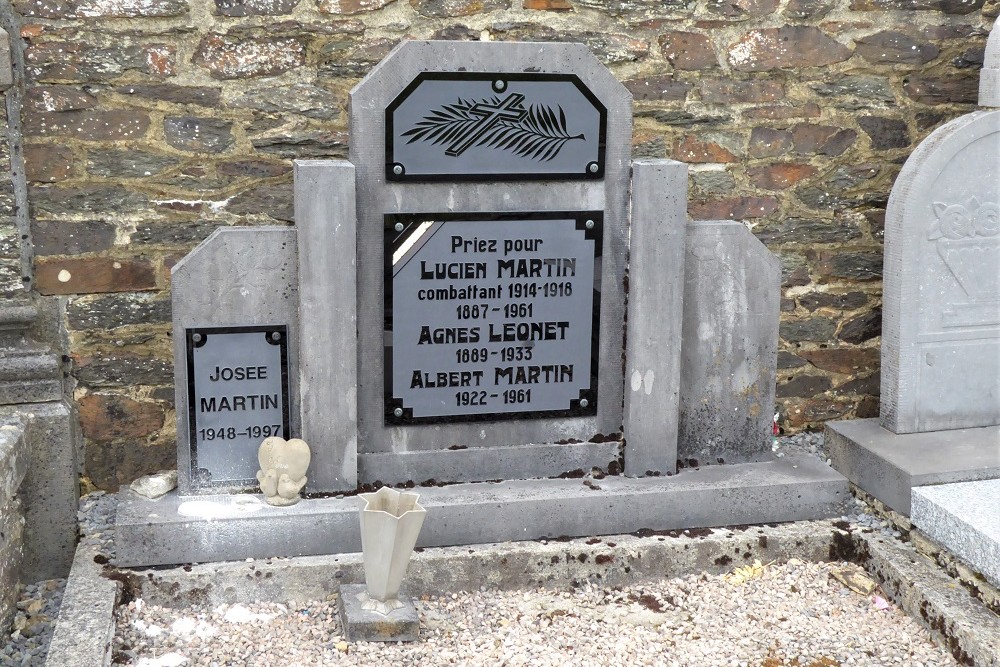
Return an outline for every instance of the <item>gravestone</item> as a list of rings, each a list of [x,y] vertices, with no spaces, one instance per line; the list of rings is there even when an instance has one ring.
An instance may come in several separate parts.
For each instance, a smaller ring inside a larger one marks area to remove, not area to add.
[[[271,227],[267,228],[221,228],[172,268],[172,299],[178,463],[178,485],[182,494],[255,489],[258,448],[262,439],[276,435],[287,439],[299,429],[297,373],[298,347],[298,284],[295,230]]]
[[[454,42],[406,42],[386,58],[351,93],[351,161],[357,170],[358,250],[358,292],[361,302],[385,304],[385,310],[359,307],[358,465],[360,482],[468,481],[551,476],[573,471],[617,466],[622,435],[622,377],[621,358],[632,101],[627,90],[582,45]],[[681,265],[671,267],[679,280]]]
[[[893,187],[886,212],[880,419],[830,424],[827,431],[833,446],[834,464],[853,481],[900,511],[909,512],[911,486],[925,484],[1000,477],[1000,178],[1000,110],[984,109],[958,118],[933,131],[908,158]],[[1000,107],[997,82],[1000,71],[1000,31],[995,24],[989,39],[980,88],[982,107]]]
[[[771,428],[778,298],[777,264],[740,223],[686,223],[687,166],[670,160],[630,160],[631,96],[609,71],[581,44],[404,42],[351,92],[351,161],[295,161],[295,228],[221,229],[174,269],[175,345],[181,490],[154,501],[125,495],[117,512],[118,563],[132,565],[334,553],[360,549],[356,499],[347,493],[378,484],[418,485],[429,516],[419,542],[424,546],[816,518],[841,513],[846,481],[816,459],[758,461]],[[308,496],[291,507],[268,507],[251,496],[217,492],[243,488],[248,464],[257,461],[246,426],[279,425],[311,447]],[[677,474],[679,405],[718,400],[718,408],[699,411],[708,440],[689,442],[706,462],[738,462]],[[255,406],[250,396],[285,396],[275,380],[274,363],[288,375],[288,430],[272,416],[210,424],[193,412]],[[205,355],[215,336],[246,335],[248,342],[220,348],[232,357]],[[681,338],[710,334],[725,346]],[[683,318],[698,317],[704,326],[688,327]],[[207,514],[192,517],[192,502]]]

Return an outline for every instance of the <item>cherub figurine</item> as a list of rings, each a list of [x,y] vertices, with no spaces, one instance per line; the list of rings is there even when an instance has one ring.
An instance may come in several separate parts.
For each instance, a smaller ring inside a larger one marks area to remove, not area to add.
[[[285,440],[279,437],[269,437],[262,442],[258,452],[258,458],[261,469],[256,474],[267,503],[276,506],[291,506],[300,500],[299,494],[307,482],[306,472],[311,461],[311,451],[306,442],[300,439]]]

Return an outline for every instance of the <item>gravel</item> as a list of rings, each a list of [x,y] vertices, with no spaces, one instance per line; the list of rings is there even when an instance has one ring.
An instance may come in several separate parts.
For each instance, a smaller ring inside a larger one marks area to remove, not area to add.
[[[607,664],[783,667],[823,667],[901,664],[916,667],[957,664],[944,650],[934,646],[917,623],[890,604],[886,610],[877,609],[872,596],[858,595],[828,576],[839,564],[793,562],[764,566],[762,575],[740,585],[721,576],[698,575],[617,589],[587,586],[570,591],[477,592],[416,600],[421,619],[421,641],[406,645],[344,642],[333,598],[294,608],[272,603],[178,610],[156,607],[137,600],[120,609],[115,644],[116,664],[156,667],[227,665],[263,666],[396,664],[407,665],[522,665]],[[65,585],[62,579],[33,583],[21,592],[15,629],[8,644],[0,648],[0,666],[42,667]],[[114,557],[113,530],[117,496],[98,491],[80,499],[80,540],[99,545],[106,556]],[[807,453],[828,460],[821,432],[775,438],[775,456]],[[870,513],[864,503],[856,500],[855,510],[843,520],[899,537],[892,524]]]
[[[890,603],[854,592],[832,579],[829,573],[843,565],[832,563],[808,563],[792,559],[789,563],[764,565],[759,576],[741,584],[725,576],[695,575],[618,589],[589,585],[570,591],[479,592],[416,600],[421,620],[421,641],[408,644],[348,643],[343,640],[335,599],[292,608],[279,604],[225,605],[214,608],[195,607],[181,611],[148,605],[138,599],[120,610],[115,646],[118,664],[158,667],[181,665],[313,666],[340,665],[585,665],[781,666],[822,667],[902,664],[917,667],[958,665],[944,649],[934,646],[917,623]]]

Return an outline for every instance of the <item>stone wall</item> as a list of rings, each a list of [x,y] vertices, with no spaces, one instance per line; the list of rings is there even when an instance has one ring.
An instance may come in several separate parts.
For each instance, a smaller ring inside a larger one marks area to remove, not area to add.
[[[168,269],[217,226],[292,223],[291,159],[345,157],[348,148],[346,94],[397,42],[407,38],[582,41],[635,93],[634,155],[680,159],[691,165],[690,214],[695,219],[742,218],[784,262],[784,285],[778,394],[783,426],[793,430],[835,418],[877,414],[882,221],[891,183],[910,150],[936,126],[973,108],[986,36],[1000,5],[996,0],[13,0],[27,66],[23,121],[35,287],[44,296],[66,295],[64,314],[86,447],[85,474],[95,486],[108,489],[175,462]],[[0,267],[9,252],[0,235]]]

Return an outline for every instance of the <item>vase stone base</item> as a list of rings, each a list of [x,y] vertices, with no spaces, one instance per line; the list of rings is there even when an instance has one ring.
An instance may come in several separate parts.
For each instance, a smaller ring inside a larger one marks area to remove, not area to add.
[[[417,611],[411,600],[403,595],[398,596],[402,606],[384,615],[376,611],[364,610],[362,601],[366,596],[366,585],[341,585],[339,593],[339,606],[341,622],[346,639],[351,642],[360,641],[377,641],[384,642],[407,641],[416,641],[419,636],[419,619]]]

